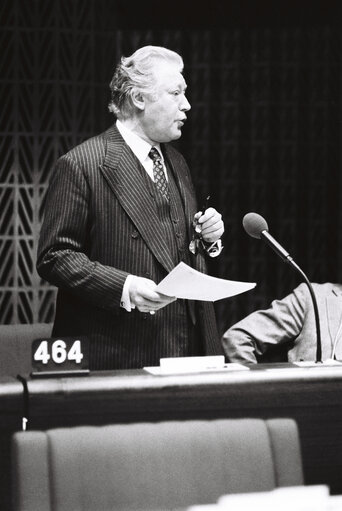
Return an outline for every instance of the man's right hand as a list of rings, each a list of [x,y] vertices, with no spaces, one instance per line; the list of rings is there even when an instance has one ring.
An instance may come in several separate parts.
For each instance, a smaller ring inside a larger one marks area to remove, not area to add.
[[[155,312],[176,300],[176,297],[170,297],[157,292],[156,290],[157,284],[151,280],[146,278],[135,276],[133,276],[129,286],[129,295],[132,306],[133,305],[140,311],[154,314]]]

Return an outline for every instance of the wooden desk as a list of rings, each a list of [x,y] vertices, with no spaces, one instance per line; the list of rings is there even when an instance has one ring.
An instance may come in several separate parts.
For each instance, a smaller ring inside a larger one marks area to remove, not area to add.
[[[94,373],[85,377],[42,379],[27,379],[29,401],[29,429],[38,429],[85,424],[125,423],[136,421],[153,421],[175,419],[234,417],[292,417],[298,422],[301,441],[305,479],[305,484],[328,484],[331,494],[342,494],[342,367],[331,367],[297,368],[287,364],[269,365],[256,365],[248,371],[230,372],[226,371],[167,376],[153,376],[142,370],[122,371]]]
[[[154,376],[142,370],[103,372],[94,373],[89,376],[35,379],[24,377],[22,383],[11,377],[0,378],[0,510],[10,511],[10,438],[14,431],[22,430],[22,416],[29,416],[28,429],[42,429],[87,424],[126,423],[136,421],[153,421],[175,419],[234,417],[293,417],[298,423],[301,441],[305,479],[306,484],[328,484],[331,494],[342,494],[342,367],[319,367],[301,369],[285,364],[276,365],[267,364],[255,366],[248,371],[202,373],[171,376]],[[27,383],[27,395],[24,391]]]

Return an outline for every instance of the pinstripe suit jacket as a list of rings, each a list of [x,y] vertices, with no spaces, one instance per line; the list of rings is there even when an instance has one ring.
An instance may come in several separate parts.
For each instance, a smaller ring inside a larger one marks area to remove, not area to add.
[[[164,236],[159,221],[155,202],[146,185],[146,177],[142,174],[138,161],[117,130],[113,125],[108,131],[79,145],[58,160],[51,180],[45,203],[45,216],[39,241],[37,267],[39,274],[59,289],[53,335],[87,335],[90,339],[90,368],[99,369],[136,368],[148,365],[158,365],[160,357],[183,355],[179,350],[178,325],[184,320],[178,299],[152,316],[135,310],[129,313],[119,306],[124,282],[129,273],[151,279],[158,283],[175,265],[163,240]],[[193,216],[197,209],[194,191],[188,167],[180,153],[167,143],[163,148],[164,154],[172,170],[182,198],[189,235]],[[206,354],[222,353],[212,304],[199,302],[198,322],[204,340]],[[191,259],[193,265],[198,271],[206,272],[206,264],[203,254],[199,254]]]

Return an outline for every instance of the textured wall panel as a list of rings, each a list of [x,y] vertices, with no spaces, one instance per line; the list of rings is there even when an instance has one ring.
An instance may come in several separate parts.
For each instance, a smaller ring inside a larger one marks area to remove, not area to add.
[[[0,5],[0,42],[2,50],[0,61],[0,92],[3,99],[0,117],[0,323],[47,321],[53,320],[55,289],[39,278],[35,270],[35,261],[39,231],[42,220],[42,203],[56,158],[81,141],[107,128],[113,120],[107,109],[109,98],[108,85],[119,57],[128,54],[144,44],[165,45],[181,53],[185,61],[185,77],[188,83],[188,97],[192,105],[182,138],[177,144],[191,165],[200,202],[210,192],[212,205],[222,211],[226,224],[225,249],[219,261],[213,261],[211,267],[217,275],[230,279],[257,281],[255,291],[217,303],[220,330],[225,328],[255,308],[267,306],[270,300],[287,294],[301,280],[269,248],[244,234],[241,221],[245,212],[256,211],[267,218],[272,233],[290,252],[312,281],[342,281],[341,176],[341,72],[342,38],[340,29],[329,26],[312,25],[276,27],[270,24],[248,28],[232,24],[226,28],[162,28],[146,20],[146,28],[125,29],[127,8],[109,0],[58,0],[54,2],[7,0]]]

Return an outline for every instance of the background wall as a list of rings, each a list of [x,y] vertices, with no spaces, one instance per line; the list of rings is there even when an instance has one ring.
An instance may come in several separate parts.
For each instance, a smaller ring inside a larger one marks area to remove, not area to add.
[[[211,265],[212,273],[223,278],[258,282],[255,291],[216,303],[220,331],[253,310],[268,305],[273,298],[285,296],[301,279],[262,242],[248,237],[242,227],[242,216],[251,210],[266,217],[272,235],[284,245],[313,282],[342,281],[341,138],[342,42],[340,2],[240,1],[211,1],[208,7],[197,6],[194,2],[125,2],[109,0],[2,0],[0,10],[1,43],[0,76],[1,105],[0,121],[0,323],[27,323],[53,320],[55,289],[39,278],[35,270],[37,242],[42,216],[42,203],[54,162],[57,157],[79,142],[107,128],[114,121],[107,110],[109,95],[108,85],[118,59],[145,44],[164,45],[182,54],[192,110],[178,145],[190,165],[200,201],[210,193],[212,205],[223,212],[226,225],[223,255]]]

